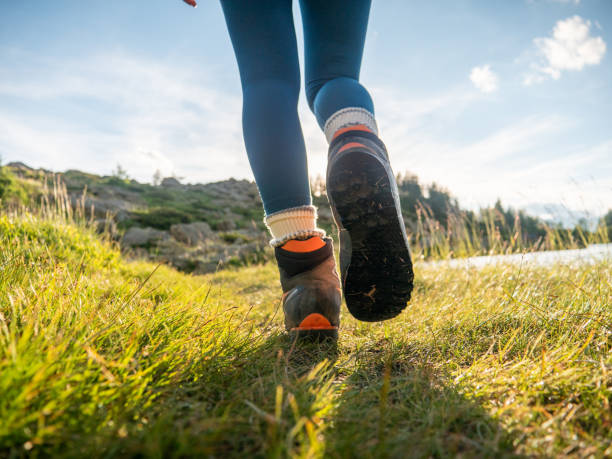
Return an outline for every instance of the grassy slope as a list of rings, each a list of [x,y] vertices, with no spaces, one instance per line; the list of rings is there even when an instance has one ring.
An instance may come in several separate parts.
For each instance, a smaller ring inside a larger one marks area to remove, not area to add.
[[[273,265],[246,268],[195,278],[146,263],[124,263],[117,251],[85,229],[59,220],[0,216],[0,455],[19,456],[31,453],[71,456],[137,455],[158,456],[216,455],[374,457],[543,454],[612,455],[612,350],[612,268],[609,264],[541,268],[495,267],[480,271],[418,266],[415,298],[399,319],[379,324],[359,323],[345,313],[339,346],[294,345],[283,335],[277,276]]]
[[[229,220],[238,228],[249,228],[255,225],[258,229],[265,231],[262,215],[261,204],[255,184],[246,185],[242,182],[234,182],[244,201],[230,205],[227,200],[220,199],[220,191],[214,189],[214,184],[174,187],[157,186],[112,176],[100,176],[75,170],[55,174],[41,170],[22,169],[12,166],[0,167],[0,199],[4,190],[7,201],[20,202],[31,207],[40,200],[44,181],[52,185],[55,180],[66,186],[66,192],[79,198],[85,189],[88,196],[109,199],[122,200],[131,204],[136,209],[126,213],[116,222],[122,230],[134,226],[152,227],[162,230],[168,230],[172,224],[205,221],[215,230],[221,221]],[[3,187],[2,177],[9,182],[9,186]],[[227,211],[232,212],[228,218]]]

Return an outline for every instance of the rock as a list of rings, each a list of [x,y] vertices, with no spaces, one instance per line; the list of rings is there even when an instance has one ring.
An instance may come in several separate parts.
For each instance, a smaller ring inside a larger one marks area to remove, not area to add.
[[[240,180],[231,179],[223,181],[206,184],[191,185],[189,188],[195,191],[202,191],[215,200],[216,203],[229,207],[242,208],[244,209],[262,206],[258,190],[256,184],[245,180]]]
[[[234,230],[236,227],[236,223],[232,220],[224,220],[217,222],[215,226],[217,230],[221,231],[225,231]]]
[[[128,220],[131,211],[137,208],[140,202],[135,203],[124,198],[116,197],[99,197],[90,195],[86,195],[83,203],[82,198],[82,194],[70,194],[70,200],[73,208],[77,208],[82,205],[87,215],[93,210],[95,216],[101,219],[105,219],[109,215],[114,217],[117,222]]]
[[[266,245],[264,245],[260,242],[249,242],[251,243],[244,244],[238,247],[238,249],[235,254],[240,257],[242,260],[246,261],[261,254],[265,249]]]
[[[178,241],[191,246],[196,246],[210,239],[216,239],[217,236],[206,222],[193,222],[195,223],[181,224],[175,224],[170,227],[170,234]]]
[[[161,242],[157,247],[158,251],[154,260],[165,262],[182,271],[191,273],[202,274],[216,271],[219,260],[220,252],[217,250],[212,250],[202,247],[195,248],[190,248],[182,244],[171,238],[171,239]]]
[[[123,246],[142,246],[159,242],[163,240],[167,240],[169,236],[167,232],[147,227],[148,228],[131,227],[126,232],[123,237],[121,242]]]
[[[182,185],[181,184],[176,178],[172,177],[165,177],[161,182],[161,186],[164,187],[179,187]]]

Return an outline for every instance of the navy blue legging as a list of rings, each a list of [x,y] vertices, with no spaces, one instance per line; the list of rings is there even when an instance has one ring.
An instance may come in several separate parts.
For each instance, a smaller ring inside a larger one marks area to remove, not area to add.
[[[297,112],[297,105],[300,87],[300,74],[291,0],[220,0],[238,64],[243,94],[243,112],[242,116],[244,140],[250,163],[267,215],[289,208],[311,204],[311,198],[304,140]],[[305,86],[308,103],[322,128],[332,113],[347,107],[361,107],[373,113],[372,99],[366,89],[358,82],[371,0],[300,0],[305,42]]]

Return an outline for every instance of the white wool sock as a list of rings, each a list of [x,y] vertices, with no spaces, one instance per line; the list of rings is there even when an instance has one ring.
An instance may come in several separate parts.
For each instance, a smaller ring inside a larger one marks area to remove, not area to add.
[[[272,236],[270,243],[271,246],[278,247],[292,239],[301,238],[306,238],[314,236],[325,237],[326,234],[324,230],[316,227],[317,214],[315,206],[310,205],[291,208],[276,212],[266,216],[264,221]]]
[[[335,134],[338,130],[351,125],[363,125],[370,129],[374,134],[378,135],[378,128],[373,114],[364,108],[358,107],[347,107],[336,112],[329,117],[324,126],[324,132],[327,139],[328,143],[332,140]]]

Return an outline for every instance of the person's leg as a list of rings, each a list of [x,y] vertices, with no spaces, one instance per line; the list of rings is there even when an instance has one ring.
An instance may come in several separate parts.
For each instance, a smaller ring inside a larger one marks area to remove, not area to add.
[[[359,77],[369,15],[371,0],[300,0],[302,14],[305,44],[306,94],[309,105],[329,142],[337,130],[349,125],[364,125],[373,132],[377,132],[373,103],[369,93],[359,82]]]
[[[279,268],[283,293],[282,302],[287,330],[294,334],[318,337],[335,337],[339,326],[341,297],[339,280],[336,271],[331,237],[326,239],[324,231],[316,228],[316,209],[311,204],[305,147],[297,112],[300,78],[297,49],[292,12],[292,0],[220,0],[239,66],[243,95],[243,129],[245,144],[252,169],[263,201],[267,225],[270,230]]]
[[[394,317],[404,309],[412,291],[413,281],[412,266],[396,183],[385,146],[379,138],[372,100],[368,92],[358,81],[371,0],[301,0],[305,41],[306,89],[309,104],[330,143],[327,173],[327,195],[339,232],[342,285],[348,309],[358,320],[379,321]]]
[[[300,87],[300,76],[291,0],[260,0],[254,1],[232,0],[222,0],[221,3],[238,64],[243,94],[243,135],[249,160],[263,203],[267,222],[273,237],[272,245],[280,245],[292,236],[323,235],[322,231],[315,228],[315,210],[312,206],[304,141],[297,111],[297,105]]]

